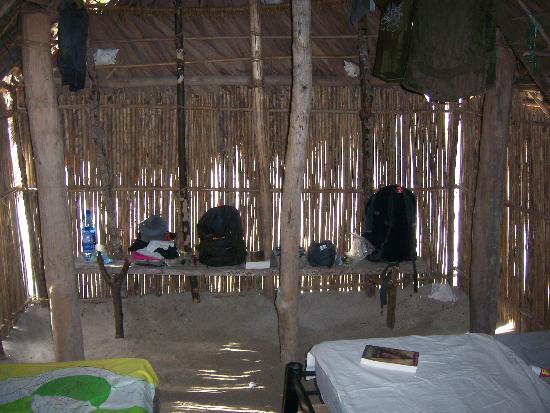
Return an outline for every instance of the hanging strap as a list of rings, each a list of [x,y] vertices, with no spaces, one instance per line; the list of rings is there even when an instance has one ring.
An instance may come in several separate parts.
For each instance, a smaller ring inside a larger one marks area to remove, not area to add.
[[[390,266],[395,265],[395,263],[387,262],[386,266],[381,274],[380,298],[381,310],[381,314],[383,313],[383,309],[384,305],[386,305],[388,300],[387,293],[388,282],[389,278],[389,274],[388,270]]]
[[[384,249],[389,239],[390,234],[394,226],[395,221],[394,212],[394,198],[396,195],[395,188],[394,186],[390,196],[387,204],[389,213],[388,215],[390,218],[389,224],[386,232],[384,241],[381,244],[379,250],[380,258],[384,259],[383,254]]]

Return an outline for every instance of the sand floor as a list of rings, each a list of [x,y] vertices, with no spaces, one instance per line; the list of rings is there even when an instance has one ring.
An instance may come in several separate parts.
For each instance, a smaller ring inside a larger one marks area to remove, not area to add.
[[[191,302],[191,294],[158,296],[129,297],[123,301],[125,333],[125,339],[115,339],[111,301],[82,302],[81,307],[86,357],[90,359],[117,357],[142,357],[149,360],[159,376],[162,412],[279,412],[281,408],[284,368],[279,358],[279,347],[277,331],[277,316],[274,305],[264,297],[253,293],[222,295],[203,293],[199,304]],[[300,296],[300,347],[303,354],[314,344],[327,340],[395,336],[464,333],[469,328],[468,298],[457,289],[453,289],[459,300],[455,302],[442,302],[429,298],[432,286],[422,286],[415,295],[410,287],[398,292],[395,329],[386,328],[386,315],[381,316],[378,297],[366,297],[365,292],[337,293],[305,293]],[[4,341],[4,346],[9,362],[42,362],[53,361],[52,342],[47,309],[32,305],[19,319],[16,327]]]

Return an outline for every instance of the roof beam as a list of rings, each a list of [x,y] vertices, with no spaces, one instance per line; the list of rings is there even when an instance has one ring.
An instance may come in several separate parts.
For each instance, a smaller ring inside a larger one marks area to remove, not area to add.
[[[97,80],[100,87],[113,88],[154,87],[169,87],[176,86],[176,79],[172,76],[167,76],[163,77],[150,77],[138,78],[134,77]],[[185,82],[186,86],[211,86],[252,85],[251,75],[221,75],[219,76],[185,76]],[[358,84],[358,80],[350,78],[345,79],[337,77],[313,77],[313,84],[326,86],[351,85]],[[268,75],[264,77],[264,85],[268,86],[285,85],[292,85],[292,77],[284,75]],[[373,83],[385,84],[385,82],[379,81]]]
[[[175,42],[175,36],[162,36],[160,37],[141,38],[95,39],[91,39],[90,43],[94,45],[99,44],[135,43],[158,42]],[[233,35],[231,36],[187,36],[184,38],[184,42],[193,41],[212,41],[237,40],[250,41],[250,35]],[[319,35],[310,37],[314,40],[328,40],[357,39],[357,34],[344,34],[342,35]],[[292,40],[291,35],[262,35],[262,40]],[[378,35],[369,35],[368,38],[376,38]]]

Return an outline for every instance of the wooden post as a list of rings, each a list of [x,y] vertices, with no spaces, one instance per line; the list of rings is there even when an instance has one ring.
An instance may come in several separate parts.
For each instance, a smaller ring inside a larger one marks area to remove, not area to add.
[[[76,360],[84,358],[83,342],[74,261],[72,250],[72,238],[70,229],[67,190],[65,179],[63,144],[60,117],[55,91],[50,45],[50,22],[47,14],[37,9],[21,14],[22,28],[22,58],[24,82],[32,143],[34,151],[40,209],[42,239],[50,241],[43,244],[44,261],[50,300],[52,332],[56,361]]]
[[[364,206],[374,191],[373,185],[374,163],[373,122],[372,108],[373,102],[373,96],[372,75],[370,67],[368,42],[367,23],[368,13],[359,21],[359,34],[358,38],[359,48],[359,61],[360,75],[361,97],[361,125],[363,149],[362,158],[362,179],[363,201],[361,204],[361,215],[364,219]]]
[[[113,304],[114,317],[115,321],[115,338],[124,338],[123,314],[122,305],[122,299],[121,295],[123,282],[126,278],[130,264],[127,258],[125,259],[124,264],[121,270],[118,274],[111,276],[105,268],[104,261],[101,253],[97,253],[97,260],[100,268],[100,272],[103,279],[110,287]]]
[[[293,57],[293,79],[288,139],[285,161],[285,173],[282,194],[281,219],[281,249],[280,286],[276,301],[279,323],[279,334],[282,362],[286,363],[300,360],[298,336],[298,298],[299,290],[298,286],[299,260],[298,250],[300,243],[301,194],[303,187],[303,177],[305,166],[307,141],[309,132],[309,124],[312,100],[312,75],[310,31],[311,25],[311,2],[307,0],[292,0],[292,11],[293,41],[292,47]]]
[[[260,239],[262,248],[265,254],[264,258],[268,259],[272,250],[272,195],[270,189],[270,173],[269,150],[265,125],[265,115],[263,79],[263,68],[261,44],[261,25],[258,0],[249,0],[250,14],[251,47],[252,61],[252,85],[254,124],[255,139],[258,157],[257,163],[259,186],[259,207],[258,232]],[[265,280],[264,294],[270,299],[274,299],[274,277],[267,276]]]
[[[25,159],[22,146],[21,133],[19,126],[19,116],[27,116],[29,115],[19,113],[17,102],[17,93],[15,89],[10,92],[13,105],[13,119],[14,139],[16,146],[21,177],[21,184],[23,187],[23,199],[26,221],[27,219],[30,250],[31,264],[38,296],[41,300],[40,305],[44,307],[48,305],[48,295],[45,274],[44,263],[40,233],[40,217],[32,214],[30,208],[30,195],[28,189],[28,180]]]
[[[114,190],[113,167],[107,155],[107,148],[100,119],[100,92],[97,86],[96,69],[93,54],[90,48],[88,48],[87,57],[87,66],[88,76],[90,80],[90,91],[91,113],[92,137],[95,145],[97,160],[97,164],[100,174],[103,195],[101,198],[102,210],[105,210],[107,215],[107,232],[106,240],[107,248],[115,259],[121,259],[123,255],[121,238],[116,221],[116,198]]]
[[[179,189],[180,209],[182,231],[182,241],[184,252],[191,252],[190,237],[190,211],[187,172],[186,152],[185,131],[186,127],[185,108],[185,91],[184,60],[185,54],[183,46],[184,41],[183,32],[183,0],[175,0],[175,27],[176,49],[176,68],[177,122]],[[200,302],[200,299],[197,276],[189,277],[193,302]]]
[[[397,281],[398,269],[399,268],[393,267],[389,271],[389,279],[387,289],[388,304],[387,309],[387,317],[386,324],[388,328],[394,328],[395,324],[396,304],[398,279]]]
[[[500,272],[500,241],[501,219],[504,200],[504,184],[505,166],[513,83],[515,71],[515,57],[507,46],[501,33],[497,30],[496,55],[496,85],[485,93],[478,171],[473,210],[472,229],[470,280],[470,332],[494,334],[497,320],[497,306]]]
[[[364,222],[364,211],[366,203],[374,191],[373,185],[374,159],[373,128],[372,110],[373,98],[372,76],[369,59],[368,36],[367,30],[368,24],[368,12],[359,22],[359,31],[358,35],[359,53],[360,82],[361,90],[361,110],[360,114],[363,152],[362,150],[362,197],[360,197],[360,217]],[[375,293],[375,284],[367,282],[365,292],[368,297],[374,297]]]

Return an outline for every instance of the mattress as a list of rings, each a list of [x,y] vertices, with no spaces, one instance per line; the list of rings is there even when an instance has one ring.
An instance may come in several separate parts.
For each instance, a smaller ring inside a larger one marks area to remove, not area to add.
[[[332,413],[397,413],[444,412],[448,413],[469,412],[520,413],[550,412],[550,386],[533,373],[529,365],[508,347],[490,336],[481,334],[465,334],[442,336],[411,336],[392,338],[329,341],[315,345],[308,354],[307,370],[315,370],[317,383],[323,400]],[[417,373],[398,372],[364,365],[360,363],[362,352],[366,344],[420,351]]]
[[[70,411],[74,413],[98,411],[133,413],[153,413],[157,408],[156,390],[159,383],[157,376],[147,360],[132,358],[119,359],[91,360],[57,363],[29,364],[0,364],[0,411],[24,413],[28,412],[43,413]]]

